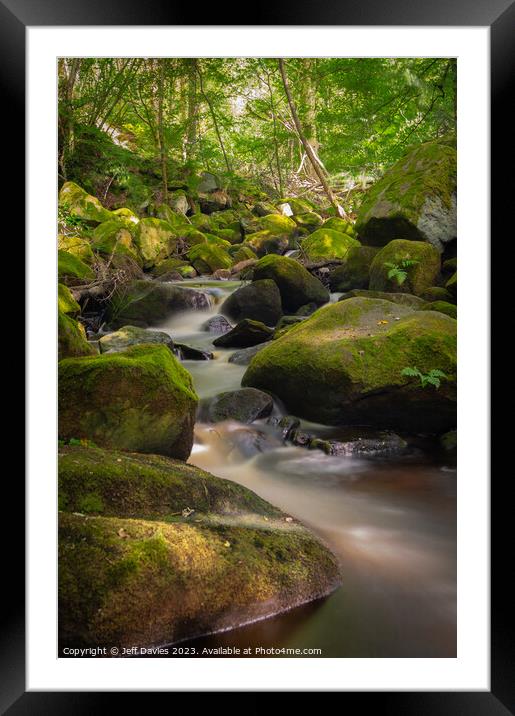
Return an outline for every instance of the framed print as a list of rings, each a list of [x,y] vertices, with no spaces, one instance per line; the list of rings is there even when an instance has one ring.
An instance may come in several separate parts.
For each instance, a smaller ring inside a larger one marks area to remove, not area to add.
[[[490,224],[504,216],[509,188],[489,166],[512,141],[505,104],[513,68],[511,4],[387,7],[299,8],[295,18],[278,6],[251,23],[194,25],[154,2],[142,9],[117,2],[98,8],[1,0],[2,78],[10,117],[6,137],[26,152],[26,177],[18,160],[9,172],[12,200],[26,220],[27,368],[26,592],[23,596],[23,542],[9,541],[13,605],[2,633],[2,708],[9,713],[101,709],[99,691],[337,692],[393,713],[513,713],[513,633],[502,566],[490,571],[492,554],[506,556],[508,503],[503,482],[490,483]],[[22,483],[12,486],[9,504],[23,504]]]

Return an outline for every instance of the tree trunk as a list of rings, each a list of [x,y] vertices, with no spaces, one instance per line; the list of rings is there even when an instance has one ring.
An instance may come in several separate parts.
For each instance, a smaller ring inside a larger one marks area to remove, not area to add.
[[[200,92],[204,98],[208,106],[212,118],[215,131],[217,136],[227,169],[230,173],[232,170],[225,149],[212,103],[209,97],[204,90],[202,74],[197,60],[192,60],[195,64],[195,68],[198,75]]]
[[[168,194],[167,173],[167,157],[164,133],[164,122],[163,117],[165,67],[165,59],[159,60],[158,89],[158,127],[159,147],[163,187],[163,201],[166,202]]]
[[[302,128],[288,82],[284,60],[279,58],[279,67],[281,74],[286,95],[295,127],[305,151],[313,167],[315,173],[320,181],[329,201],[336,211],[339,216],[346,217],[345,211],[338,203],[329,185],[312,148],[307,139]]]
[[[188,87],[187,110],[186,154],[186,158],[189,162],[194,158],[197,133],[197,79],[194,61],[188,59]]]

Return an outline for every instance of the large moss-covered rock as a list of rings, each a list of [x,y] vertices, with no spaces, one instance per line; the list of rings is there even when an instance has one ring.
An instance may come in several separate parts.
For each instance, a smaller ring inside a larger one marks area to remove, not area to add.
[[[165,345],[142,345],[132,347],[123,352],[83,358],[70,358],[59,362],[59,435],[61,439],[86,438],[103,447],[161,454],[184,459],[188,459],[193,442],[193,428],[198,400],[189,374]]]
[[[300,198],[286,198],[278,205],[279,211],[286,216],[298,215],[313,211],[316,207],[308,200]]]
[[[74,256],[87,264],[91,264],[95,257],[89,241],[85,238],[78,236],[68,236],[60,234],[58,237],[58,249],[66,252]]]
[[[364,289],[368,288],[369,282],[369,274],[370,266],[379,249],[374,247],[361,246],[357,247],[351,247],[347,253],[343,263],[332,271],[329,276],[329,282],[331,290],[336,292],[347,291],[354,289]]]
[[[172,347],[173,343],[171,337],[166,333],[162,331],[155,331],[128,325],[126,325],[116,331],[103,336],[99,340],[99,347],[101,353],[125,351],[130,346],[142,344],[163,344]]]
[[[188,226],[190,225],[187,219],[185,218],[184,213],[176,211],[169,205],[164,203],[156,206],[155,213],[156,217],[165,221],[174,229],[178,229],[184,226]]]
[[[71,293],[68,287],[60,283],[58,285],[58,309],[63,313],[74,317],[80,313],[80,306]]]
[[[282,400],[291,413],[314,421],[329,424],[366,424],[383,428],[438,432],[454,426],[456,417],[456,321],[440,313],[428,311],[417,311],[379,299],[353,298],[321,308],[313,316],[293,327],[282,337],[268,344],[252,360],[242,380],[242,385],[254,387],[270,392]],[[438,389],[431,385],[423,387],[420,380],[402,375],[405,367],[417,367],[424,375],[435,368],[447,374]]]
[[[343,219],[339,217],[331,217],[325,221],[323,225],[323,229],[329,229],[344,233],[354,237],[356,232],[353,225],[349,220]]]
[[[364,289],[354,289],[343,294],[339,300],[340,301],[344,301],[349,299],[358,297],[361,298],[380,299],[389,301],[399,305],[419,310],[423,307],[426,302],[424,299],[414,295],[406,293],[395,293],[391,292],[375,291]]]
[[[296,233],[297,228],[297,224],[289,217],[274,213],[260,218],[259,223],[263,230],[269,231],[271,235],[278,236],[284,236],[288,237]]]
[[[428,241],[441,251],[444,245],[456,238],[456,149],[440,142],[428,142],[418,146],[397,162],[368,192],[359,209],[355,227],[362,242],[369,245],[382,246],[397,238]]]
[[[118,217],[125,219],[133,224],[137,224],[140,220],[138,216],[130,209],[126,207],[122,207],[112,211],[112,214]]]
[[[330,552],[305,528],[243,486],[213,476],[193,466],[157,456],[68,447],[59,449],[59,495],[64,511],[60,513],[59,552],[59,646],[97,646],[140,647],[173,642],[245,624],[326,595],[340,583],[339,567]]]
[[[457,297],[457,270],[446,283],[445,287],[453,297],[455,300]]]
[[[360,247],[359,241],[345,233],[343,233],[330,229],[320,228],[301,241],[301,250],[308,260],[315,262],[325,260],[344,259],[351,247]]]
[[[183,288],[163,282],[143,280],[138,280],[123,286],[113,295],[107,308],[106,317],[112,328],[118,328],[129,324],[144,328],[164,320],[174,312],[196,308],[207,308],[210,300],[204,292]]]
[[[87,341],[84,327],[70,316],[58,309],[58,360],[70,357],[87,356],[92,355],[96,352]]]
[[[78,279],[81,281],[93,280],[95,275],[92,269],[80,259],[76,256],[66,251],[58,250],[58,277],[65,280]]]
[[[137,224],[134,236],[135,243],[147,267],[151,266],[166,258],[173,253],[176,247],[176,234],[172,226],[167,222],[157,218],[144,218]]]
[[[187,262],[181,259],[173,257],[164,260],[160,262],[153,268],[152,273],[155,276],[161,276],[172,271],[175,271],[177,268],[187,266]]]
[[[268,230],[262,230],[247,235],[245,240],[244,245],[250,248],[259,258],[269,254],[273,254],[282,255],[288,248],[289,244],[289,240],[288,236],[282,235],[275,235]]]
[[[454,301],[452,294],[448,290],[441,286],[431,286],[422,293],[421,296],[422,299],[427,302],[439,301],[452,302]]]
[[[100,223],[108,220],[112,217],[112,213],[103,207],[100,201],[95,197],[89,194],[79,186],[73,182],[66,182],[62,187],[59,193],[59,206],[68,211],[73,216],[92,223]]]
[[[257,256],[255,252],[248,246],[244,244],[238,244],[231,247],[232,250],[228,250],[236,264],[245,261],[252,259],[257,260]]]
[[[195,245],[188,251],[187,256],[192,265],[200,274],[211,273],[219,269],[230,268],[234,262],[223,246],[218,245],[214,242],[207,243],[200,243]]]
[[[322,225],[323,221],[322,217],[315,212],[308,212],[303,214],[294,215],[294,220],[298,227],[306,229],[310,232],[313,231]]]
[[[281,295],[282,304],[284,311],[294,311],[311,302],[321,306],[329,300],[329,292],[317,278],[313,276],[297,261],[288,257],[270,255],[260,259],[253,269],[253,280],[271,279],[275,282]]]
[[[390,242],[375,255],[370,267],[370,277],[369,288],[373,290],[395,292],[405,292],[420,295],[435,283],[440,271],[441,258],[437,249],[428,243],[398,239]],[[406,274],[405,279],[401,284],[393,275],[390,279],[388,274],[396,268],[400,269]],[[408,266],[405,262],[410,262]]]
[[[457,306],[454,304],[445,301],[441,301],[437,301],[429,302],[424,305],[420,310],[433,311],[437,311],[446,314],[452,318],[457,319]]]
[[[117,219],[112,220],[99,224],[92,233],[92,243],[95,250],[101,253],[109,256],[114,253],[123,254],[127,255],[139,264],[143,263],[134,240],[134,236],[136,229],[136,225],[127,218],[122,217]]]
[[[221,312],[234,321],[239,321],[245,318],[261,321],[268,325],[274,326],[282,315],[281,294],[275,282],[269,279],[261,279],[247,285],[242,286],[232,293],[224,302],[221,307]]]

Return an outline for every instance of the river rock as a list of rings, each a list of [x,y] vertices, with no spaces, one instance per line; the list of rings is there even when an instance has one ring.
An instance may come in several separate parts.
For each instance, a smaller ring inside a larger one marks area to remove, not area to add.
[[[109,210],[105,209],[97,198],[89,194],[83,189],[73,182],[65,182],[62,187],[59,193],[59,207],[68,211],[72,216],[94,224],[109,220],[113,215]]]
[[[404,451],[407,447],[407,442],[395,433],[385,432],[375,437],[358,437],[352,440],[346,441],[326,440],[318,438],[312,439],[309,443],[309,449],[319,449],[329,455],[337,456],[362,457],[371,457],[397,454]]]
[[[261,322],[249,319],[243,319],[230,331],[215,339],[212,343],[218,347],[230,348],[231,347],[243,348],[257,345],[265,342],[271,340],[274,331]]]
[[[229,454],[231,456],[236,452],[242,458],[249,459],[255,456],[284,446],[283,441],[279,439],[274,435],[264,430],[253,427],[248,427],[231,430],[229,438],[233,448]]]
[[[306,238],[301,241],[301,250],[309,261],[318,261],[325,260],[344,259],[347,255],[350,247],[360,247],[360,242],[347,234],[330,229],[321,228],[316,230]]]
[[[379,249],[375,247],[361,246],[350,248],[344,260],[344,263],[331,271],[329,275],[329,283],[331,291],[335,292],[348,291],[354,289],[367,289],[369,284],[369,274],[370,266]]]
[[[175,642],[235,627],[282,612],[330,593],[342,581],[336,559],[305,527],[239,484],[213,476],[191,465],[157,456],[81,447],[59,448],[59,604],[59,646],[145,646]]]
[[[198,398],[193,388],[191,377],[165,345],[141,345],[129,347],[125,352],[80,358],[69,358],[59,362],[59,435],[61,439],[84,438],[104,447],[159,454],[188,459],[193,442],[193,429]]]
[[[213,359],[214,355],[212,352],[200,349],[181,343],[175,343],[173,347],[173,352],[180,360],[209,360]]]
[[[167,333],[158,331],[152,331],[129,325],[127,325],[116,331],[103,336],[99,340],[100,353],[110,353],[123,351],[130,346],[141,344],[163,344],[173,348],[173,342],[171,338]]]
[[[289,248],[289,237],[281,235],[277,236],[267,230],[262,230],[247,235],[243,246],[250,248],[257,257],[262,257],[266,255],[282,255]]]
[[[69,315],[58,309],[58,360],[65,358],[94,355],[96,352],[91,344],[87,342],[85,330],[82,324],[77,321]]]
[[[396,293],[380,291],[375,291],[363,289],[354,289],[347,292],[339,298],[339,301],[344,301],[349,299],[358,297],[363,298],[377,299],[386,300],[397,304],[415,309],[421,309],[425,302],[423,298],[407,293]]]
[[[201,327],[202,330],[207,332],[219,334],[226,333],[232,329],[232,326],[223,315],[219,314],[213,316],[203,323]]]
[[[60,283],[58,285],[58,310],[70,316],[75,317],[80,313],[80,304],[76,301],[68,287]]]
[[[390,242],[375,255],[370,267],[370,277],[369,288],[373,290],[395,292],[404,292],[419,295],[434,284],[440,272],[441,260],[438,250],[429,243],[397,239]],[[405,271],[406,275],[404,282],[400,285],[395,277],[389,278],[389,273],[393,267],[400,267]],[[402,262],[407,260],[413,262],[411,266],[403,267]]]
[[[273,406],[273,400],[268,394],[254,388],[244,388],[239,390],[224,392],[209,400],[201,414],[206,421],[215,423],[226,420],[235,420],[242,423],[251,423],[258,419],[266,417],[272,412]]]
[[[261,350],[265,347],[266,343],[252,346],[236,351],[229,357],[228,362],[233,363],[239,365],[248,365],[254,356]]]
[[[439,286],[431,286],[422,293],[420,298],[427,302],[441,301],[452,302],[454,301],[452,294],[443,287]]]
[[[192,289],[175,286],[169,283],[144,280],[138,280],[124,286],[117,292],[112,297],[106,313],[107,320],[112,328],[116,328],[129,324],[141,327],[146,327],[164,320],[169,316],[174,313],[190,309],[204,309],[209,307],[210,300],[206,293]]]
[[[175,232],[172,226],[166,221],[156,218],[144,218],[136,226],[134,236],[134,241],[144,262],[145,267],[149,268],[165,259],[175,250],[177,241]]]
[[[72,285],[79,283],[85,283],[94,280],[95,274],[89,266],[76,256],[64,250],[58,250],[58,276],[60,281],[65,284],[69,283]]]
[[[188,251],[187,256],[196,271],[200,274],[207,274],[212,273],[219,269],[231,269],[233,262],[231,257],[223,246],[215,243],[200,243],[195,245]]]
[[[223,269],[217,269],[217,270],[213,272],[213,279],[220,280],[229,280],[231,277],[231,269],[225,268],[221,268]]]
[[[437,311],[446,314],[452,318],[457,319],[457,305],[444,301],[434,301],[426,303],[422,306],[420,310],[431,311]]]
[[[258,260],[253,269],[253,278],[255,282],[264,279],[270,279],[275,282],[279,290],[284,311],[294,312],[302,306],[309,303],[315,303],[318,307],[329,301],[329,292],[318,279],[314,277],[297,261],[290,258],[270,255]]]
[[[168,198],[169,204],[173,211],[181,214],[186,215],[189,209],[188,200],[183,190],[177,190],[170,193]]]
[[[358,211],[356,229],[362,243],[375,246],[383,246],[398,238],[427,241],[441,252],[445,244],[456,239],[456,180],[457,164],[455,147],[437,141],[420,144],[390,168],[380,180],[375,183],[367,193]]]
[[[292,413],[312,421],[330,425],[368,425],[386,429],[427,432],[440,432],[454,426],[456,418],[456,321],[438,312],[417,311],[379,299],[354,298],[326,306],[276,340],[269,343],[252,360],[242,380],[242,385],[264,390],[279,398]],[[446,374],[439,388],[430,385],[423,387],[420,380],[402,375],[405,367],[417,367],[424,375],[436,368]]]
[[[82,237],[59,234],[57,237],[58,250],[63,250],[76,257],[88,265],[92,264],[95,257],[89,241]]]
[[[239,321],[246,318],[261,321],[268,325],[274,326],[282,315],[281,295],[277,286],[273,280],[263,279],[240,287],[225,300],[221,307],[221,312],[233,321]]]

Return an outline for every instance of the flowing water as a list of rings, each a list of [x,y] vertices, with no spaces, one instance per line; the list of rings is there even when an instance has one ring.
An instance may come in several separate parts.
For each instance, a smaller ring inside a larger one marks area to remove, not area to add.
[[[190,462],[221,477],[241,483],[311,528],[337,556],[342,566],[342,586],[325,599],[260,622],[188,642],[193,647],[283,647],[321,650],[310,656],[335,657],[452,657],[456,655],[456,472],[448,457],[426,439],[409,437],[410,448],[406,454],[381,459],[326,456],[322,451],[282,445],[264,420],[247,427],[231,421],[211,425],[198,423]],[[214,361],[183,361],[191,373],[200,399],[238,388],[246,367],[227,362],[233,350],[213,348],[212,341],[216,336],[200,329],[203,322],[219,311],[220,302],[240,284],[236,282],[185,281],[179,284],[207,291],[212,297],[212,306],[204,311],[189,311],[153,327],[168,331],[176,341],[215,352]],[[258,429],[269,450],[250,457],[236,436],[250,429]],[[311,434],[346,440],[350,430],[303,423]]]

